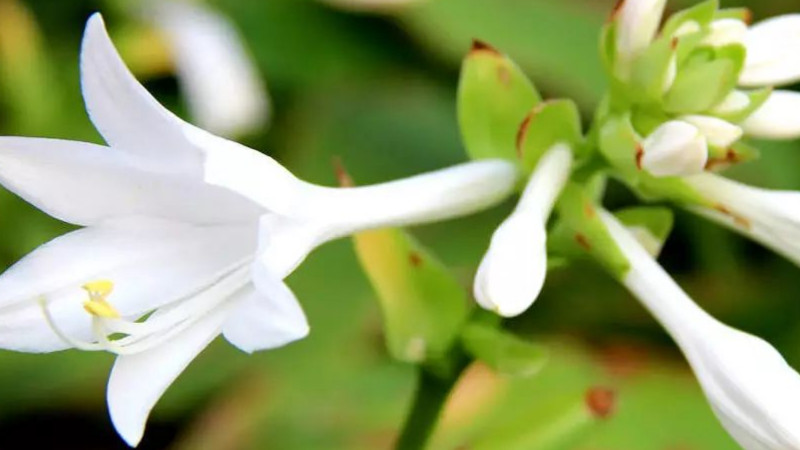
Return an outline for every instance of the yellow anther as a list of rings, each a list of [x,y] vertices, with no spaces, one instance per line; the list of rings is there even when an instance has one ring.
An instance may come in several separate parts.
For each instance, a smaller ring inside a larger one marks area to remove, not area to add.
[[[113,282],[106,280],[98,280],[89,282],[88,282],[81,287],[87,291],[92,298],[99,297],[104,300],[113,290],[114,285]]]
[[[83,302],[84,309],[91,314],[98,317],[109,318],[120,318],[120,314],[111,304],[104,300],[91,300]]]
[[[84,309],[89,313],[95,316],[105,318],[120,318],[119,312],[107,301],[107,297],[111,294],[114,286],[112,282],[107,280],[99,280],[86,283],[82,287],[89,295],[89,300],[83,303]]]

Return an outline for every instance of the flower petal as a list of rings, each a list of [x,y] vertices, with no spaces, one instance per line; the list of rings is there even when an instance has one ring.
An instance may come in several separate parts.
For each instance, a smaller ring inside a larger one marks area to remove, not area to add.
[[[790,14],[772,18],[758,23],[749,29],[744,41],[747,52],[747,56],[744,68],[740,75],[739,83],[744,86],[760,86],[786,84],[800,80],[800,24],[800,14]]]
[[[309,332],[309,326],[302,310],[293,293],[283,281],[264,270],[254,268],[254,282],[258,286],[257,290],[252,287],[245,288],[235,299],[236,307],[224,324],[223,334],[229,342],[243,351],[250,353],[256,351],[280,347],[305,337]]]
[[[90,225],[114,217],[141,215],[205,224],[237,222],[254,220],[264,211],[255,204],[227,190],[178,177],[151,173],[131,166],[125,155],[113,149],[93,144],[65,140],[13,137],[0,137],[0,183],[43,211],[61,220],[80,225]]]
[[[130,154],[144,167],[164,172],[200,175],[203,155],[188,139],[187,134],[202,132],[181,120],[158,103],[135,78],[126,67],[109,38],[101,14],[95,13],[87,22],[81,50],[81,80],[83,95],[90,118],[109,146],[121,149]]]
[[[179,1],[144,2],[147,16],[166,34],[173,53],[180,82],[186,91],[188,104],[199,126],[212,132],[225,136],[229,136],[251,131],[266,124],[269,108],[269,102],[264,85],[234,26],[227,18],[199,3]]]
[[[132,355],[119,356],[112,369],[107,388],[107,400],[111,419],[117,431],[129,446],[136,447],[142,438],[147,418],[151,410],[169,386],[197,355],[219,334],[222,325],[229,311],[228,307],[222,307],[210,313],[191,327],[168,342],[150,350]]]
[[[165,303],[191,296],[215,281],[223,274],[249,263],[255,244],[255,229],[248,227],[198,227],[149,219],[130,219],[75,231],[47,243],[13,266],[0,277],[0,348],[37,352],[53,351],[69,347],[51,329],[41,313],[40,298],[45,300],[55,323],[62,332],[71,337],[85,340],[91,338],[90,315],[83,310],[82,303],[86,297],[80,286],[90,281],[108,280],[114,283],[114,289],[108,300],[124,317],[135,318]]]
[[[756,138],[775,139],[794,139],[800,137],[800,93],[791,91],[775,90],[769,97],[766,102],[753,113],[742,123],[742,127],[746,134]]]

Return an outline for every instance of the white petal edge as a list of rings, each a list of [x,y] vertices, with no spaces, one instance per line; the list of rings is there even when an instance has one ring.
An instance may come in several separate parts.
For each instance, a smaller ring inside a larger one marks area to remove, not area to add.
[[[264,211],[258,205],[227,190],[186,178],[148,172],[133,166],[125,155],[115,149],[88,143],[64,140],[20,137],[0,137],[0,181],[5,187],[53,217],[76,225],[91,225],[110,218],[139,215],[206,224],[253,221]]]
[[[223,323],[229,312],[228,308],[222,307],[206,316],[184,332],[176,336],[172,340],[153,349],[137,354],[117,357],[109,378],[107,390],[107,399],[110,416],[116,430],[129,446],[134,447],[141,441],[148,416],[164,392],[197,355],[219,334]]]
[[[258,286],[257,290],[252,287],[245,288],[237,296],[235,308],[223,326],[223,335],[233,345],[247,353],[280,347],[306,337],[310,330],[306,317],[295,296],[284,282],[270,273],[260,269],[254,269],[254,283]]]
[[[800,14],[789,14],[771,18],[758,23],[750,28],[745,38],[745,45],[747,52],[747,56],[744,67],[740,75],[739,83],[743,86],[761,86],[786,84],[800,80],[800,52],[796,51],[800,48]]]

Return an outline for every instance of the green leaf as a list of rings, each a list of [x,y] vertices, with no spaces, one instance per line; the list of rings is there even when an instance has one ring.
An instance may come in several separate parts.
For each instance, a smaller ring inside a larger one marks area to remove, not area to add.
[[[714,16],[714,20],[727,19],[735,19],[740,20],[746,23],[750,23],[752,20],[752,13],[749,8],[743,7],[738,7],[734,8],[729,8],[719,9]]]
[[[607,118],[600,129],[598,143],[600,151],[610,164],[616,168],[626,177],[635,177],[639,171],[638,162],[640,151],[639,137],[636,132],[632,124],[630,117],[625,115],[615,115]]]
[[[461,341],[466,351],[476,359],[482,361],[497,372],[504,375],[524,377],[531,376],[539,372],[545,365],[548,354],[544,346],[532,343],[496,327],[483,324],[472,324],[464,328],[461,337]]]
[[[406,233],[398,229],[384,229],[359,233],[354,237],[356,252],[363,268],[377,293],[383,314],[386,342],[391,355],[398,360],[415,363],[435,362],[443,357],[450,349],[468,313],[468,298],[460,284],[445,267]]]
[[[681,26],[689,22],[694,22],[702,29],[708,26],[715,17],[719,4],[719,0],[708,0],[678,12],[672,15],[665,24],[662,29],[662,35],[671,37]]]
[[[522,161],[523,167],[526,173],[530,173],[535,167],[540,157],[555,144],[564,143],[575,149],[582,139],[580,116],[578,109],[573,101],[564,99],[543,102],[537,106],[525,116],[516,134],[516,144],[517,152]]]
[[[614,241],[598,214],[598,207],[582,186],[575,183],[569,183],[562,192],[557,207],[560,217],[573,236],[575,241],[581,246],[586,253],[591,255],[614,275],[620,277],[627,273],[629,267],[629,262]]]
[[[727,168],[732,165],[751,161],[759,158],[760,152],[757,148],[740,140],[735,143],[729,148],[721,148],[709,147],[709,159],[706,166],[706,170],[722,170]]]
[[[728,58],[722,58],[703,64],[693,65],[680,70],[672,87],[665,97],[665,110],[672,113],[695,113],[707,110],[722,101],[736,84],[738,71],[737,66],[733,60]]]
[[[670,72],[675,70],[677,62],[677,50],[678,40],[674,40],[670,37],[662,37],[654,42],[641,54],[637,57],[633,64],[631,79],[631,84],[637,95],[655,103],[660,101],[668,85]]]
[[[541,99],[538,93],[525,75],[512,60],[486,44],[476,41],[463,62],[458,90],[458,118],[463,141],[468,153],[472,159],[491,158],[503,158],[518,163],[516,146],[518,130],[526,115]]]

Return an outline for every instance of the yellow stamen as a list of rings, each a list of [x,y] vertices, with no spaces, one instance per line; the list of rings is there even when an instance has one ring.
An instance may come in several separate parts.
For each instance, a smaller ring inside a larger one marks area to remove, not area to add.
[[[87,283],[81,287],[89,293],[89,300],[83,302],[83,306],[86,311],[94,316],[104,318],[120,318],[119,312],[107,301],[107,297],[111,294],[114,286],[112,282],[107,280],[99,280]]]

